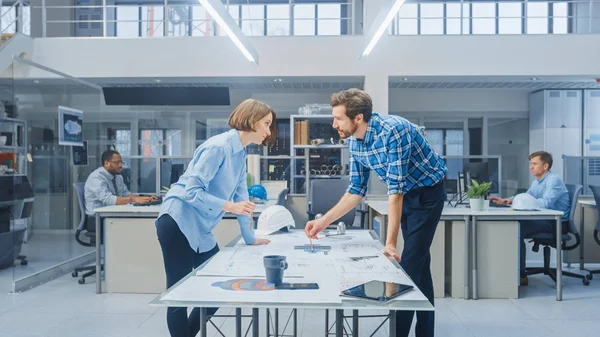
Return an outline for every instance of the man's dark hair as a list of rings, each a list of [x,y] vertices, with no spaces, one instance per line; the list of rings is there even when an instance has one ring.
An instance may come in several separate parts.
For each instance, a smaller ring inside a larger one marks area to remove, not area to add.
[[[342,105],[346,107],[346,114],[348,118],[353,119],[359,114],[363,114],[364,121],[368,123],[372,115],[373,106],[371,97],[363,90],[355,88],[344,90],[334,94],[331,96],[330,105],[334,107]]]
[[[538,151],[529,155],[529,160],[534,159],[532,158],[540,157],[540,161],[544,164],[548,164],[549,165],[548,170],[550,170],[552,166],[553,162],[552,155],[549,153],[545,151]]]
[[[101,155],[102,165],[104,165],[104,163],[111,160],[114,154],[119,155],[120,155],[119,152],[118,152],[114,150],[107,150]]]

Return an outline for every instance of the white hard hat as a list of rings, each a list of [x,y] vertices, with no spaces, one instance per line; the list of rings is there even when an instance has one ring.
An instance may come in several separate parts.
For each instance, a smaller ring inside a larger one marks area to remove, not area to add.
[[[259,216],[258,221],[256,233],[260,235],[268,235],[276,232],[282,229],[288,229],[291,227],[295,227],[295,222],[290,211],[283,206],[279,205],[274,205],[265,209]]]
[[[539,210],[540,208],[535,197],[528,193],[520,193],[514,197],[512,202],[511,207],[516,210]]]

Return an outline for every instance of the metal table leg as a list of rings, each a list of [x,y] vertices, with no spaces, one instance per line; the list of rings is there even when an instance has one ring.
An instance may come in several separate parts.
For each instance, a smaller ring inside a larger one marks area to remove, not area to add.
[[[557,280],[556,285],[556,301],[562,301],[562,224],[561,217],[557,215],[556,220],[556,276]]]
[[[472,282],[471,286],[472,292],[472,299],[477,301],[478,297],[477,290],[478,290],[477,275],[477,220],[476,216],[473,216],[471,225],[472,229],[471,247],[472,265]]]
[[[207,337],[207,311],[206,307],[201,307],[200,309],[199,307],[200,315],[200,336],[203,337]]]
[[[259,335],[259,309],[257,308],[253,308],[252,311],[252,337],[258,337]]]
[[[585,209],[582,204],[580,204],[581,216],[581,218],[579,232],[581,238],[581,242],[579,248],[580,256],[579,260],[580,260],[579,266],[580,270],[584,270],[584,241],[585,243],[584,236],[584,215]]]
[[[101,231],[100,227],[101,222],[101,218],[97,212],[95,216],[96,221],[95,225],[96,243],[96,293],[99,294],[101,293],[101,286],[102,280],[101,267],[102,263],[101,250],[101,245],[103,234]]]
[[[397,336],[396,325],[396,311],[394,310],[390,310],[389,315],[389,327],[390,337],[394,337]]]
[[[358,318],[359,311],[357,310],[353,310],[353,321],[352,336],[354,337],[358,337],[359,335],[359,316]]]
[[[235,314],[236,333],[236,337],[241,337],[242,335],[242,310],[241,308],[237,308],[235,309],[236,315]]]
[[[336,331],[335,336],[338,337],[343,337],[344,333],[343,318],[343,310],[339,309],[336,309]]]
[[[470,261],[470,253],[471,255],[470,248],[470,216],[465,216],[464,220],[465,222],[465,262],[464,269],[465,267],[464,286],[464,298],[465,300],[470,298],[470,288],[469,284],[470,274],[470,267],[469,269]]]

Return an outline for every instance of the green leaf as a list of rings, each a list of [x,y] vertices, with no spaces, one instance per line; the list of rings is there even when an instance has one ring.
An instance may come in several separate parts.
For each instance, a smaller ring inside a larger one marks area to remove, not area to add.
[[[492,183],[490,182],[485,182],[479,183],[473,179],[471,179],[472,186],[468,186],[467,192],[467,196],[471,199],[476,199],[487,196],[491,188]]]

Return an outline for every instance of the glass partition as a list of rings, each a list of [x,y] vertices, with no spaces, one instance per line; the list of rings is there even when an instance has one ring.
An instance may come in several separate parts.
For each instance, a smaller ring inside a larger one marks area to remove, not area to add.
[[[589,196],[593,196],[593,195],[588,185],[595,185],[600,186],[600,157],[592,157],[584,156],[586,157],[563,156],[564,168],[563,179],[566,184],[575,184],[582,185],[583,187],[582,195]]]
[[[0,250],[13,250],[0,253],[0,257],[5,259],[0,265],[11,268],[0,269],[0,279],[6,278],[10,273],[11,283],[0,282],[8,285],[10,291],[22,291],[65,273],[65,269],[73,268],[92,262],[94,258],[93,248],[77,243],[75,232],[82,218],[73,184],[84,181],[90,164],[85,149],[90,144],[86,140],[84,123],[88,114],[100,110],[102,99],[102,89],[96,85],[77,79],[24,59],[14,58],[12,65],[12,79],[8,96],[3,93],[4,110],[0,116],[0,178],[12,182],[12,186],[2,183],[0,195],[11,196],[0,208],[0,228]]]

